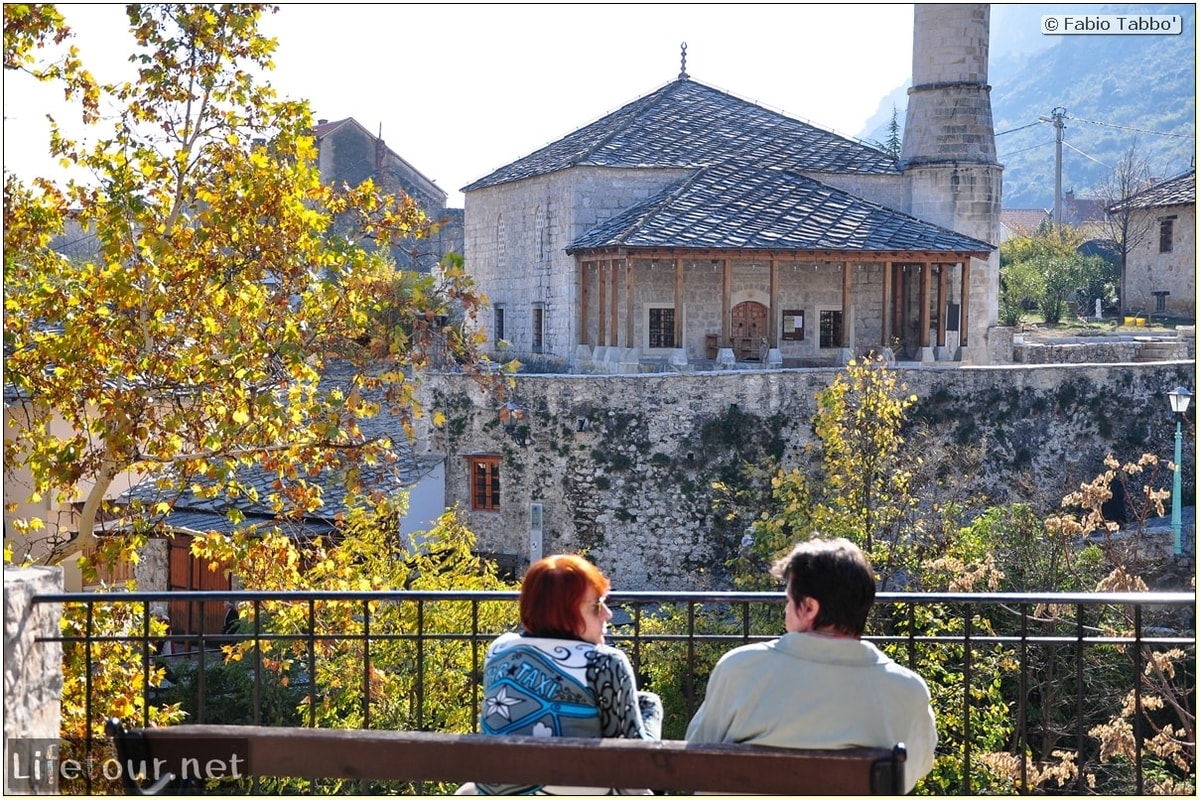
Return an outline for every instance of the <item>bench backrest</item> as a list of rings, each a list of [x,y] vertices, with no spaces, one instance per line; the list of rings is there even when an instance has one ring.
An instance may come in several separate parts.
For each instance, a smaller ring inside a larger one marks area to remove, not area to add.
[[[614,738],[588,739],[392,731],[213,725],[188,725],[126,732],[110,723],[121,761],[158,766],[157,775],[147,767],[148,782],[169,773],[187,778],[265,776],[365,780],[480,782],[633,788],[693,792],[836,795],[903,794],[904,747],[830,750],[800,750],[731,744],[706,744],[677,741],[654,742]],[[146,793],[145,786],[126,784],[131,793]]]

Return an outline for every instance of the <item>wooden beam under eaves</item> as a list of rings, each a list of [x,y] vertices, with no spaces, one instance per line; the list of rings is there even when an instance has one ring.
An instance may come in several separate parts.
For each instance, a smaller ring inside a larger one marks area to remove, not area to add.
[[[625,258],[669,260],[679,258],[689,261],[697,260],[764,261],[774,259],[784,262],[801,262],[824,261],[839,265],[847,261],[851,263],[883,263],[890,261],[901,263],[917,263],[922,262],[955,263],[965,261],[972,257],[987,261],[992,251],[876,251],[836,250],[765,250],[650,248],[644,249],[602,248],[576,251],[574,255],[583,258]]]

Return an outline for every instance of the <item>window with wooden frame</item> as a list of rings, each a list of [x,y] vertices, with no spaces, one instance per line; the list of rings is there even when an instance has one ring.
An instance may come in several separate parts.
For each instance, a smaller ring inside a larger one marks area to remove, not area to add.
[[[1168,253],[1173,252],[1173,227],[1176,216],[1159,218],[1160,230],[1159,253]]]
[[[500,467],[501,457],[497,455],[476,455],[468,457],[471,488],[471,510],[495,511],[500,509]]]
[[[839,310],[820,311],[819,324],[820,337],[819,342],[820,348],[837,348],[842,346],[843,332],[843,312]]]
[[[494,321],[493,325],[494,331],[494,342],[497,343],[505,339],[505,306],[497,303],[494,307]]]
[[[542,353],[544,346],[544,304],[540,303],[533,303],[532,310],[532,352],[537,353]]]
[[[675,307],[650,307],[648,311],[648,338],[647,345],[649,349],[662,348],[675,348]]]

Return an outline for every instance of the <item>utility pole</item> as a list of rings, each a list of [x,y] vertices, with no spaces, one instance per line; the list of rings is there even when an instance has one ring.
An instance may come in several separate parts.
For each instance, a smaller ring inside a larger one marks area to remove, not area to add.
[[[1056,132],[1055,193],[1053,219],[1056,226],[1061,225],[1062,221],[1062,148],[1066,109],[1062,107],[1055,107],[1051,113],[1051,117],[1040,116],[1039,120],[1045,122],[1053,122]]]

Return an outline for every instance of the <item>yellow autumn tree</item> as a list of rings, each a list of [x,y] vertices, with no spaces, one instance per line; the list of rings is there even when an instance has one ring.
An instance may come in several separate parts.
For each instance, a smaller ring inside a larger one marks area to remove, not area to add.
[[[476,730],[482,699],[478,682],[487,645],[499,633],[518,629],[516,584],[499,577],[496,566],[474,552],[476,541],[455,510],[447,510],[430,529],[407,541],[397,535],[395,500],[381,497],[353,508],[335,540],[296,541],[277,533],[202,537],[193,546],[196,553],[236,574],[248,590],[271,592],[317,591],[328,595],[307,601],[272,597],[241,603],[238,641],[226,646],[225,664],[211,664],[203,682],[198,681],[196,661],[177,669],[177,686],[163,695],[190,714],[199,702],[199,685],[213,686],[215,673],[241,672],[259,684],[257,694],[248,680],[241,693],[223,698],[224,722],[247,723],[263,712],[261,698],[273,691],[289,698],[292,706],[281,709],[286,721],[320,727],[443,731],[465,733]],[[265,779],[258,790],[270,793],[342,793],[343,782]],[[412,788],[385,781],[354,786],[356,791],[371,794],[408,793]],[[454,784],[427,785],[426,792],[449,793]],[[205,696],[211,718],[215,699]],[[514,597],[498,598],[497,591],[509,591]]]
[[[265,505],[300,515],[320,506],[328,475],[343,477],[354,492],[359,463],[381,464],[421,411],[412,394],[413,371],[435,358],[451,360],[470,373],[480,364],[470,322],[481,301],[457,258],[430,275],[402,275],[386,256],[392,243],[427,234],[437,227],[408,196],[381,194],[370,181],[355,187],[321,185],[307,103],[279,100],[265,80],[277,42],[259,33],[259,22],[269,5],[148,4],[127,6],[136,79],[120,84],[98,84],[68,48],[69,28],[53,6],[5,4],[5,70],[24,70],[74,101],[88,134],[73,139],[53,123],[48,150],[81,178],[21,180],[6,171],[4,219],[4,330],[6,395],[5,479],[28,490],[20,501],[78,510],[60,523],[31,514],[10,520],[17,536],[5,543],[13,557],[55,562],[96,544],[98,531],[110,533],[121,514],[106,500],[127,476],[156,482],[163,495],[252,496]],[[50,245],[68,226],[94,239],[95,249],[85,257],[67,258]],[[252,466],[280,477],[272,496],[259,497],[241,479]],[[364,434],[363,420],[391,413],[396,436]],[[333,357],[351,366],[336,387],[321,381]],[[118,111],[101,123],[97,107]]]
[[[817,452],[813,467],[777,471],[771,478],[768,509],[757,510],[743,545],[741,562],[734,564],[738,585],[747,588],[766,588],[770,580],[764,565],[788,551],[795,542],[809,538],[814,534],[845,537],[859,544],[875,564],[885,587],[898,571],[913,566],[911,517],[915,500],[914,471],[921,459],[905,446],[904,431],[908,410],[916,401],[896,372],[887,368],[880,357],[873,355],[851,361],[830,385],[816,394],[817,411],[811,423],[818,442],[808,448]],[[729,495],[729,487],[719,484],[715,487],[723,499]]]

